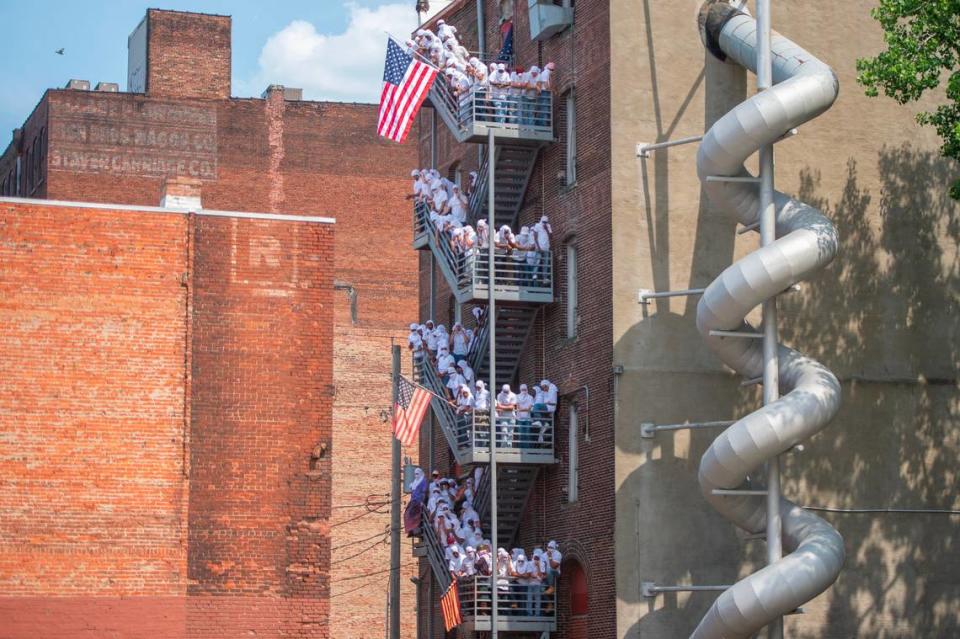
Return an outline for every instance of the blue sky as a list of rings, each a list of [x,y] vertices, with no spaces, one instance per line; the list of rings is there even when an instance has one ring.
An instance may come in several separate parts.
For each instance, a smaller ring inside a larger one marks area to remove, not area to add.
[[[379,94],[386,29],[399,36],[416,26],[415,0],[354,0],[349,3],[329,0],[285,0],[270,2],[259,0],[83,0],[0,0],[0,23],[4,28],[0,54],[0,151],[9,142],[11,130],[24,122],[47,88],[63,86],[69,78],[117,82],[126,89],[127,38],[150,7],[232,15],[233,21],[233,94],[238,97],[259,95],[269,82],[304,88],[306,99],[374,102]],[[435,0],[430,3],[434,12],[446,5],[448,0]],[[59,47],[66,49],[63,57],[54,53]]]

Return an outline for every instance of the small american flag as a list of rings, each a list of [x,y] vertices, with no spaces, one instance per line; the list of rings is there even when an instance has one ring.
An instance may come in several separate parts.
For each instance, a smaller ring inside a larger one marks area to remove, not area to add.
[[[430,404],[432,394],[424,388],[410,382],[405,378],[401,376],[399,380],[398,397],[397,402],[394,406],[393,431],[396,438],[405,446],[410,446],[416,441],[423,419]]]
[[[448,632],[454,628],[462,624],[462,618],[457,587],[457,583],[454,579],[441,599],[441,605],[446,632]]]
[[[402,143],[406,138],[414,118],[427,94],[437,74],[437,69],[408,55],[393,39],[389,37],[383,78],[384,84],[381,96],[378,120],[378,135]]]

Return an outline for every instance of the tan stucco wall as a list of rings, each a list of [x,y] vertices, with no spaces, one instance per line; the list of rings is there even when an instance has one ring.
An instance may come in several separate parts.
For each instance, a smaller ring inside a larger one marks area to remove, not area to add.
[[[960,508],[956,487],[960,453],[960,396],[956,383],[960,354],[957,250],[960,214],[944,193],[958,167],[937,160],[935,135],[913,123],[914,110],[885,99],[867,99],[855,81],[855,59],[880,50],[882,34],[868,15],[872,0],[790,2],[774,0],[774,27],[834,67],[842,87],[836,106],[777,147],[777,188],[821,206],[838,226],[842,250],[832,267],[781,303],[783,340],[829,365],[844,382],[844,406],[833,424],[785,462],[785,494],[802,504],[844,507]],[[695,27],[699,0],[611,0],[614,317],[615,363],[625,367],[617,382],[616,429],[618,636],[663,638],[686,637],[714,598],[713,594],[642,599],[639,582],[727,584],[762,564],[764,543],[740,541],[731,525],[714,513],[700,496],[695,470],[714,433],[682,431],[641,440],[638,424],[723,419],[746,414],[757,404],[758,388],[746,389],[703,346],[693,325],[697,298],[678,298],[643,307],[637,304],[638,289],[679,289],[704,286],[730,262],[757,246],[756,234],[735,238],[733,219],[712,212],[701,196],[695,170],[696,145],[675,148],[644,160],[635,159],[636,142],[694,136],[753,90],[755,78],[706,56]],[[960,634],[960,555],[956,548],[960,518],[941,515],[827,514],[846,539],[848,559],[839,583],[786,622],[789,637],[942,637]]]

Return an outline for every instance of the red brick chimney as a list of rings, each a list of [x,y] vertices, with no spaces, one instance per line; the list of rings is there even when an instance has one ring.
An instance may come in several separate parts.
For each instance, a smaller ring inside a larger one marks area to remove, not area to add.
[[[160,206],[166,208],[197,210],[202,209],[202,201],[201,197],[202,183],[200,179],[179,176],[166,178],[162,188]]]

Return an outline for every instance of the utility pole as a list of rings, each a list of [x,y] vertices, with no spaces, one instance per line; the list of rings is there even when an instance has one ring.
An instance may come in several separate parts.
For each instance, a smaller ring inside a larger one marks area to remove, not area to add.
[[[401,484],[400,479],[401,445],[395,434],[392,439],[391,508],[391,539],[389,613],[390,639],[400,639],[400,546],[401,542],[400,529],[400,504]],[[401,354],[400,345],[393,344],[392,351],[393,405],[395,410],[399,396],[399,387]]]
[[[496,320],[494,291],[495,285],[495,247],[494,236],[495,228],[495,165],[494,161],[495,141],[493,127],[488,130],[488,309],[487,315],[489,356],[488,354],[490,406],[490,505],[492,553],[494,563],[491,578],[491,639],[497,639],[498,635],[497,567],[498,559],[496,549],[498,545],[497,498],[497,437],[495,396],[496,390]]]
[[[762,304],[763,364],[763,405],[769,405],[779,399],[778,343],[777,326],[777,296],[772,296]],[[776,214],[774,198],[774,157],[773,144],[766,144],[759,149],[760,192],[759,203],[760,240],[762,248],[771,245],[776,239]],[[767,563],[772,564],[782,559],[782,524],[780,508],[781,493],[780,460],[779,456],[769,460],[767,470],[766,523]],[[757,93],[767,90],[772,86],[771,20],[770,0],[757,0]],[[768,634],[769,639],[783,639],[783,618],[779,617],[770,624]]]

